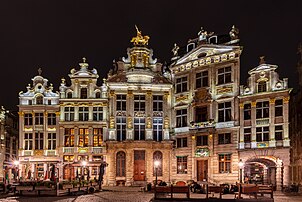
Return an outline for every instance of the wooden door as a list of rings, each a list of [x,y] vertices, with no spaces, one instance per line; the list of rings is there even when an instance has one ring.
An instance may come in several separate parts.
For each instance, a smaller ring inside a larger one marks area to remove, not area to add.
[[[145,151],[143,150],[136,150],[138,151],[134,151],[134,175],[133,180],[136,181],[144,181],[145,179]]]
[[[64,165],[64,169],[63,178],[66,179],[71,180],[75,178],[74,173],[74,167],[70,165],[66,165],[65,167]]]
[[[197,181],[203,181],[204,179],[207,180],[208,174],[208,160],[197,160]]]

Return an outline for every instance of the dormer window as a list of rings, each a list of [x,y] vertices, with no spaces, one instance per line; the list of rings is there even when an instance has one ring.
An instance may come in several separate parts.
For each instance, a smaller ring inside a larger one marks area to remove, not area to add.
[[[195,43],[191,43],[187,45],[187,52],[189,52],[195,48]]]
[[[39,105],[43,104],[43,97],[41,96],[37,96],[36,99],[36,104]]]
[[[262,92],[266,92],[267,90],[267,86],[266,81],[262,81],[258,82],[258,93]]]
[[[82,99],[87,99],[87,88],[81,88],[80,97]]]
[[[98,98],[102,97],[99,95],[101,95],[100,92],[96,92],[96,93],[95,97]]]
[[[72,92],[68,92],[67,94],[67,98],[72,98]]]

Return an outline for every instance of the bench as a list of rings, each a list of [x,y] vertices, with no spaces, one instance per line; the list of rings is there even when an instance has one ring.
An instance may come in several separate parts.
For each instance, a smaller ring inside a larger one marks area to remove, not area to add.
[[[154,192],[155,194],[155,198],[158,198],[159,194],[167,193],[171,195],[171,198],[173,198],[173,193],[185,193],[188,199],[189,197],[190,199],[190,191],[189,186],[176,186],[170,185],[172,186],[155,186]]]
[[[208,195],[209,193],[213,193],[213,197],[214,195],[214,193],[219,193],[219,197],[220,199],[222,198],[223,188],[224,187],[218,186],[208,186],[207,184],[206,199],[208,199]]]
[[[273,198],[273,187],[269,185],[258,185],[259,190],[258,191],[259,195],[260,193],[262,197],[264,194],[270,194],[270,197]]]
[[[241,194],[245,194],[249,195],[250,198],[250,195],[254,195],[254,196],[257,200],[257,194],[259,190],[259,187],[256,185],[251,185],[247,184],[245,185],[240,185],[239,188],[238,198],[241,199]],[[235,197],[236,199],[236,195],[235,193]]]

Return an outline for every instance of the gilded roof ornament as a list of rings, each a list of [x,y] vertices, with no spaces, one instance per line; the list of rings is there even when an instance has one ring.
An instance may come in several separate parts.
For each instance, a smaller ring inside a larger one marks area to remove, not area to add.
[[[147,36],[142,36],[141,30],[140,32],[138,28],[135,24],[135,27],[137,32],[137,36],[132,38],[131,43],[133,43],[136,47],[137,45],[141,45],[145,46],[148,45],[148,41],[150,38],[150,37],[146,35]]]
[[[40,77],[42,73],[42,69],[40,68],[38,68],[38,73]]]
[[[174,42],[174,46],[172,50],[173,54],[173,56],[177,56],[178,54],[179,46],[175,43]]]
[[[260,56],[260,60],[259,64],[262,65],[260,64],[265,64],[265,62],[266,62],[264,58],[266,57],[264,56]]]

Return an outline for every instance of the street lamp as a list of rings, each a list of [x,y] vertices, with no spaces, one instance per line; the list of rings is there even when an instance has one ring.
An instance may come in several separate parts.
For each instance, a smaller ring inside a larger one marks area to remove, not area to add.
[[[81,172],[82,175],[81,177],[84,181],[84,170],[87,164],[87,163],[84,159],[81,164],[82,164],[82,174]]]
[[[16,176],[14,176],[15,180],[18,180],[19,172],[19,163],[21,163],[17,160],[15,160],[14,163],[16,171],[15,170]]]
[[[244,166],[244,162],[242,160],[241,158],[238,164],[239,168],[239,172],[241,172],[239,174],[240,178],[239,179],[241,184],[242,182],[242,170]]]
[[[155,169],[155,177],[156,175],[155,182],[155,187],[157,184],[157,178],[158,172],[158,168],[160,164],[160,163],[157,159],[154,163]]]

